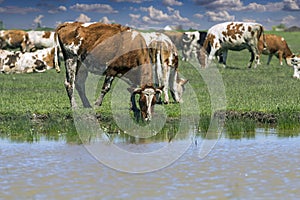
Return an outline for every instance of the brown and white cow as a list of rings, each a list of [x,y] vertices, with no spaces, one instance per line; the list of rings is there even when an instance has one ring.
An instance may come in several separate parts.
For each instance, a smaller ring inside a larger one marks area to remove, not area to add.
[[[54,36],[55,32],[53,31],[32,31],[34,30],[26,32],[28,33],[28,37],[31,44],[37,49],[41,49],[50,47],[54,47]]]
[[[280,36],[272,34],[265,34],[265,38],[266,48],[264,45],[264,39],[262,36],[260,39],[258,45],[259,52],[260,54],[269,55],[267,63],[268,66],[274,54],[278,58],[279,58],[280,65],[283,65],[283,61],[281,60],[285,59],[286,63],[290,66],[292,66],[291,61],[293,54],[289,48],[284,38]]]
[[[294,71],[293,78],[295,78],[300,79],[300,55],[297,56],[293,55],[291,59],[291,64],[293,65]]]
[[[0,51],[1,67],[1,71],[4,73],[21,73],[42,72],[51,69],[54,67],[54,52],[55,48],[53,47],[51,48],[47,48],[35,51],[36,52],[27,52],[23,53],[19,51],[15,52],[14,52],[3,50]]]
[[[163,86],[164,98],[164,103],[169,103],[169,97],[168,93],[169,89],[173,98],[175,102],[182,102],[182,97],[184,90],[184,84],[188,81],[179,77],[178,72],[178,52],[176,47],[169,37],[162,33],[154,32],[149,32],[145,33],[141,32],[141,34],[144,38],[147,46],[149,50],[149,54],[151,59],[154,81],[157,87]]]
[[[0,48],[3,49],[12,48],[10,49],[21,48],[19,49],[23,52],[27,52],[31,51],[34,47],[31,43],[28,36],[28,33],[22,30],[4,30],[0,31]]]
[[[105,79],[99,99],[96,101],[96,105],[101,105],[104,95],[110,90],[111,84],[115,77],[120,77],[124,75],[132,82],[133,87],[144,85],[152,82],[152,71],[151,62],[147,46],[144,39],[139,32],[132,30],[128,27],[123,26],[116,24],[90,23],[70,22],[66,22],[57,27],[56,32],[56,40],[59,44],[64,57],[66,72],[66,76],[65,85],[70,101],[72,107],[76,107],[75,99],[73,94],[76,87],[84,107],[91,107],[85,93],[85,82],[89,72],[100,75],[105,75]],[[59,69],[58,60],[56,60],[57,72]],[[56,59],[59,57],[56,54]]]
[[[215,25],[208,30],[207,36],[202,48],[200,50],[198,58],[201,66],[205,67],[209,66],[214,56],[220,55],[222,52],[224,68],[226,66],[226,62],[228,51],[229,50],[239,51],[244,49],[248,49],[251,53],[251,58],[248,64],[248,67],[251,68],[253,62],[255,59],[255,63],[254,67],[256,67],[259,59],[258,44],[259,39],[264,32],[264,29],[262,25],[257,23],[239,22],[226,22],[219,24]]]

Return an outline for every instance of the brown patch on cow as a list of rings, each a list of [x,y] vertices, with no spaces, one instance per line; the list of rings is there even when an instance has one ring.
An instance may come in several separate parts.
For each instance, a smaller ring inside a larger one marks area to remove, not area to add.
[[[228,26],[227,24],[226,31],[222,31],[222,35],[224,35],[226,37],[231,37],[231,39],[236,40],[238,35],[238,37],[240,36],[244,33],[243,32],[244,27],[242,23],[238,24],[230,23]]]
[[[118,47],[122,43],[116,44],[121,39],[114,36],[131,29],[128,27],[122,26],[118,24],[112,24],[94,23],[86,27],[82,23],[78,22],[73,23],[65,23],[61,25],[56,29],[56,33],[58,33],[60,39],[64,44],[68,45],[72,44],[77,45],[81,44],[79,49],[78,54],[81,54],[86,52],[90,52],[96,47],[102,43],[105,42],[108,48],[108,39],[112,46],[117,45]],[[113,40],[109,40],[109,38],[114,38],[118,41]]]
[[[15,53],[17,54],[8,55],[7,58],[7,60],[4,64],[9,66],[11,68],[15,67],[15,65],[20,56],[19,57],[19,53]]]
[[[46,64],[48,67],[53,68],[54,68],[54,60],[55,52],[55,48],[52,48],[50,52],[50,53],[47,54],[43,59],[43,60]]]
[[[8,45],[9,47],[14,48],[21,47],[22,52],[23,51],[29,40],[28,33],[22,30],[6,30],[1,38],[1,40],[5,41]],[[6,46],[7,45],[2,42],[2,48],[5,48]]]
[[[248,26],[248,32],[251,32],[252,30],[251,26]]]
[[[51,32],[49,31],[45,31],[44,36],[43,34],[42,38],[46,38],[46,39],[50,38],[51,34]]]
[[[44,70],[46,67],[43,61],[37,59],[34,63],[35,64],[34,69],[39,70]]]

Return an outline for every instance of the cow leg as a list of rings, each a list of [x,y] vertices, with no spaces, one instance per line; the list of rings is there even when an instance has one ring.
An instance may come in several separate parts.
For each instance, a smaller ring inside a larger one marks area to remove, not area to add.
[[[177,84],[178,74],[176,69],[175,68],[171,68],[169,77],[170,89],[172,97],[175,102],[179,102],[179,98]]]
[[[67,59],[65,63],[66,67],[66,72],[65,87],[71,104],[72,109],[77,107],[74,96],[74,92],[75,80],[77,65],[77,57],[73,57],[75,58],[71,58]]]
[[[278,55],[280,63],[280,65],[283,65],[283,60],[282,62],[283,58],[283,52],[282,51],[278,51]]]
[[[87,69],[83,67],[79,67],[76,75],[76,79],[75,84],[76,90],[77,90],[82,102],[84,107],[87,108],[91,108],[91,106],[88,99],[87,100],[85,89],[85,84],[88,74],[88,73]]]
[[[269,65],[273,56],[273,54],[269,54],[268,58],[267,65]]]
[[[251,58],[248,64],[248,68],[251,68],[253,62],[255,59],[255,63],[254,68],[256,68],[259,61],[259,55],[257,47],[254,45],[251,46],[249,51],[251,52]]]
[[[228,52],[228,50],[223,50],[225,51],[219,52],[219,61],[223,63],[223,66],[225,69],[226,65],[227,58]]]
[[[109,90],[110,90],[112,82],[113,82],[114,78],[114,76],[108,76],[108,74],[105,78],[105,80],[103,84],[101,93],[99,97],[95,103],[95,105],[100,106],[102,105],[102,102],[104,97]]]
[[[163,90],[164,96],[164,103],[167,104],[169,103],[169,94],[168,96],[169,87],[170,71],[170,70],[172,67],[167,65],[165,62],[164,65],[163,72],[164,70],[163,77],[164,75],[163,80],[163,85],[159,85],[162,86],[164,86]]]

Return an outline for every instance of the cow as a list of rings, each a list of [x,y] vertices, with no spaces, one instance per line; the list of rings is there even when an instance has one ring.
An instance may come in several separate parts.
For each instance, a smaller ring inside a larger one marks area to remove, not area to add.
[[[140,33],[128,27],[117,24],[105,24],[98,22],[91,23],[71,22],[67,22],[60,25],[56,28],[55,42],[56,52],[55,60],[56,70],[59,71],[58,52],[59,48],[62,51],[64,59],[66,71],[66,75],[65,86],[70,100],[71,108],[77,108],[73,92],[76,87],[84,107],[91,107],[85,93],[85,82],[89,72],[99,75],[105,75],[105,79],[100,96],[97,100],[95,104],[100,106],[105,95],[110,89],[112,82],[115,77],[125,77],[134,88],[152,83],[152,67],[148,49],[144,39]]]
[[[54,47],[54,36],[55,32],[53,31],[34,31],[33,30],[26,32],[28,33],[28,37],[31,44],[34,45],[34,48],[39,49],[47,48],[50,47]]]
[[[295,78],[300,79],[300,54],[297,56],[293,55],[291,59],[291,64],[293,65],[294,71],[293,78]]]
[[[31,43],[28,36],[28,33],[22,30],[4,30],[0,31],[0,48],[3,49],[12,48],[10,49],[20,48],[20,51],[24,52],[28,52],[32,50],[35,47]]]
[[[184,85],[188,81],[179,77],[178,72],[178,52],[176,47],[169,37],[162,33],[154,32],[149,32],[145,33],[141,32],[141,34],[144,38],[147,46],[149,50],[149,54],[151,59],[154,81],[157,87],[163,86],[164,99],[164,103],[167,104],[169,103],[169,97],[168,93],[169,89],[173,98],[175,102],[182,102],[182,97],[184,89]],[[160,97],[157,97],[158,102]]]
[[[248,49],[251,54],[251,58],[248,64],[248,68],[251,68],[254,60],[255,60],[254,68],[256,68],[259,58],[258,43],[259,39],[264,33],[264,29],[262,25],[257,23],[239,22],[227,22],[215,25],[208,30],[206,39],[201,49],[198,54],[198,59],[201,66],[205,68],[205,67],[209,66],[211,62],[214,57],[222,54],[222,61],[225,68],[228,51],[229,50],[239,51],[244,49]]]
[[[260,39],[258,44],[259,54],[269,55],[268,58],[267,65],[269,65],[273,55],[276,55],[277,58],[279,58],[280,65],[283,65],[283,61],[282,61],[284,58],[287,64],[287,65],[292,66],[291,61],[293,54],[289,48],[284,38],[280,36],[272,34],[265,34],[265,37],[266,48],[264,48],[264,39],[262,36]]]
[[[192,54],[194,54],[196,59],[197,57],[197,53],[203,45],[204,42],[207,35],[207,32],[203,31],[187,31],[189,32],[184,32],[182,39],[182,60],[184,61],[188,61],[189,58],[192,58]]]
[[[6,73],[22,73],[43,72],[53,68],[54,66],[54,54],[55,48],[54,47],[50,48],[47,48],[35,51],[36,52],[27,52],[23,53],[19,51],[7,53],[6,52],[6,57],[1,55],[5,55],[5,53],[2,54],[1,52],[6,50],[1,50],[0,52],[1,64],[2,67],[1,72]]]
[[[162,94],[162,90],[163,86],[156,88],[151,84],[146,84],[139,88],[135,88],[132,93],[131,97],[132,109],[134,113],[134,116],[138,122],[142,116],[142,120],[147,121],[151,121],[152,116],[154,112],[154,106],[157,102],[156,98],[157,94]],[[138,101],[140,109],[136,106],[136,102],[135,97],[138,94],[140,96]]]

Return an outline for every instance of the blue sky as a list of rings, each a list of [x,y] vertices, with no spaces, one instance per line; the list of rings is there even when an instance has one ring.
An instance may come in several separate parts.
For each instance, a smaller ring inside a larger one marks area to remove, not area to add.
[[[82,0],[7,0],[0,0],[0,18],[4,23],[6,29],[34,29],[39,22],[42,26],[55,28],[60,23],[67,21],[82,21],[86,22],[101,21],[118,23],[141,29],[155,28],[159,29],[169,25],[176,26],[180,25],[187,29],[191,28],[204,30],[210,28],[212,25],[226,21],[252,21],[260,23],[264,25],[266,29],[270,29],[275,25],[282,23],[288,27],[293,26],[300,26],[300,0],[274,0],[272,1],[260,0],[166,0]]]

